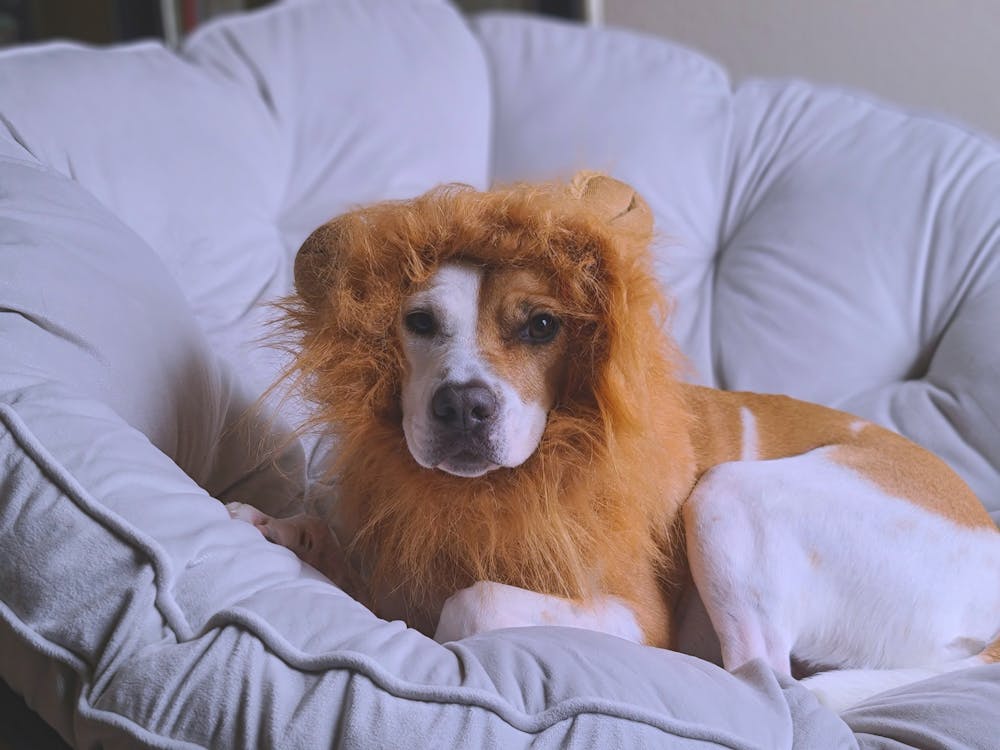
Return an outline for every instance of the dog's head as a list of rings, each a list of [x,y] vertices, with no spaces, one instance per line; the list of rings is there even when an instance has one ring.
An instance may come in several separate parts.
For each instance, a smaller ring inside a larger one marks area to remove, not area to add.
[[[664,343],[655,309],[663,302],[648,269],[647,249],[652,235],[652,213],[631,187],[603,175],[580,174],[568,185],[519,186],[486,192],[455,186],[440,188],[414,200],[382,203],[345,214],[318,229],[306,240],[295,262],[296,296],[287,307],[299,336],[297,366],[310,397],[320,407],[315,421],[334,426],[346,438],[370,439],[373,426],[403,434],[410,454],[419,466],[463,477],[478,477],[501,467],[518,467],[535,454],[557,414],[584,425],[591,438],[642,422],[643,382]]]
[[[533,270],[448,261],[439,267],[429,279],[403,301],[398,326],[405,362],[401,397],[403,430],[410,453],[421,466],[440,469],[459,476],[479,476],[499,467],[516,468],[535,451],[545,428],[547,416],[561,390],[566,371],[567,340],[561,328],[564,314],[552,282]]]

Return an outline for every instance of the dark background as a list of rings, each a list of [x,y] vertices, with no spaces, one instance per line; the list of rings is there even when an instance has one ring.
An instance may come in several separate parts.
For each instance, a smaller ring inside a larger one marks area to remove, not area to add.
[[[163,37],[164,31],[160,0],[0,0],[0,46],[58,38],[69,38],[93,44],[105,44],[142,38]],[[567,18],[581,18],[583,13],[583,0],[455,0],[458,6],[468,12],[495,9],[536,12]],[[174,0],[179,26],[182,32],[188,31],[227,7],[257,8],[268,4],[274,0]]]

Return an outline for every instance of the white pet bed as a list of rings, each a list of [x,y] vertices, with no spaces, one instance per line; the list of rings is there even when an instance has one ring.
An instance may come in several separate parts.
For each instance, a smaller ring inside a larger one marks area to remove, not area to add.
[[[443,0],[300,0],[213,24],[196,34],[178,56],[153,43],[99,50],[58,43],[0,52],[0,677],[70,743],[80,747],[457,747],[996,748],[1000,742],[1000,664],[947,675],[880,696],[838,718],[796,683],[780,682],[760,663],[731,676],[709,663],[583,631],[547,628],[504,631],[444,646],[374,616],[244,523],[231,522],[219,500],[242,499],[279,514],[326,496],[316,482],[325,446],[294,443],[274,466],[259,461],[258,443],[281,441],[282,422],[239,420],[277,370],[276,355],[257,346],[266,301],[288,290],[292,256],[309,230],[353,203],[413,195],[446,180],[474,184],[569,175],[578,168],[602,169],[637,186],[657,213],[659,271],[678,301],[673,329],[691,360],[691,379],[724,387],[782,392],[834,405],[893,427],[937,452],[967,479],[997,520],[1000,512],[1000,149],[955,127],[805,84],[754,82],[733,90],[717,64],[660,40],[511,16],[482,17],[470,27]]]

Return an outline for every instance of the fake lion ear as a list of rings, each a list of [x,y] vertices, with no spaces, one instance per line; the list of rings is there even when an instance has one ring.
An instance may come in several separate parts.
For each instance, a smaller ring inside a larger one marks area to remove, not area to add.
[[[336,258],[339,253],[342,233],[338,229],[337,220],[333,220],[314,230],[299,249],[294,262],[294,281],[297,294],[307,305],[315,309],[319,308],[327,294],[332,282]]]
[[[623,182],[603,174],[590,172],[582,172],[575,175],[570,185],[571,192],[591,207],[597,216],[604,219],[611,226],[631,233],[650,234],[653,229],[653,215],[648,205],[632,187]]]

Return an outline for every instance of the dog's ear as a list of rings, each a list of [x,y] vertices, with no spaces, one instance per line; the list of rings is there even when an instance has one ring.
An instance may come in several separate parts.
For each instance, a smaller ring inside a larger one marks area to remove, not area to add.
[[[580,172],[571,181],[570,190],[601,218],[614,228],[637,234],[650,234],[653,228],[653,215],[648,205],[632,187],[623,182],[603,174],[591,172]]]
[[[321,226],[312,232],[298,251],[294,263],[294,281],[297,294],[309,307],[316,309],[320,307],[332,283],[336,257],[340,254],[342,235],[338,228],[336,219]]]

